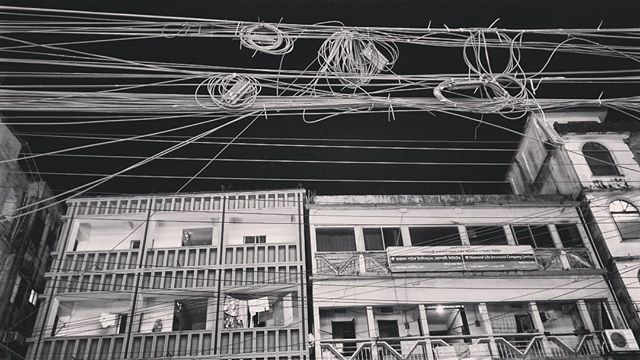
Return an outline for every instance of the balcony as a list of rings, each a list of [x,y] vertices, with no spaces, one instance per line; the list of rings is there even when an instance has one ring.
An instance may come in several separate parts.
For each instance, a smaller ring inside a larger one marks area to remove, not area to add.
[[[387,254],[385,251],[368,251],[364,252],[324,252],[315,254],[316,264],[316,274],[321,275],[346,276],[364,274],[384,274],[390,272]],[[592,261],[588,250],[584,248],[570,249],[535,249],[534,254],[539,271],[595,269],[596,267]]]
[[[66,294],[96,292],[133,292],[134,286],[135,270],[114,271],[107,273],[83,273],[79,275],[66,275],[60,276],[55,290],[57,294]]]
[[[176,359],[185,358],[189,359],[236,358],[240,353],[245,359],[256,358],[265,358],[269,356],[277,356],[283,358],[301,357],[303,350],[301,343],[300,333],[299,329],[275,328],[256,328],[252,329],[243,329],[223,330],[220,339],[219,352],[214,349],[215,332],[211,330],[192,330],[188,331],[136,334],[132,335],[129,355],[125,357],[126,335],[118,335],[87,337],[74,336],[70,337],[47,338],[43,340],[41,352],[37,359],[47,360],[68,359],[92,359],[111,360],[128,358],[133,359]]]
[[[60,272],[75,272],[104,271],[118,269],[133,269],[137,267],[139,256],[139,251],[135,249],[128,249],[126,250],[107,250],[85,251],[68,252],[64,257],[58,259],[59,253],[52,254],[53,260],[50,271],[57,271],[59,265]]]
[[[536,360],[565,359],[584,360],[603,359],[603,347],[598,334],[593,333],[577,336],[572,333],[552,335],[546,335],[541,334],[500,334],[477,336],[450,336],[436,337],[432,336],[405,338],[342,340],[326,340],[320,342],[321,354],[315,358],[323,360],[450,360],[463,358],[476,359],[517,359]]]

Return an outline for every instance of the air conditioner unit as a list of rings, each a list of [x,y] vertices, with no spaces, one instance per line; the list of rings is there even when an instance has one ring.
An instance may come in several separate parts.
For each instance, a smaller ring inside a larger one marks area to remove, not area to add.
[[[24,337],[21,333],[13,331],[9,332],[4,333],[3,341],[5,343],[13,343],[17,344],[21,346],[24,345],[25,338]]]
[[[640,351],[640,349],[631,329],[611,329],[609,330],[604,330],[603,336],[604,336],[609,352],[613,353],[620,352],[629,352]]]

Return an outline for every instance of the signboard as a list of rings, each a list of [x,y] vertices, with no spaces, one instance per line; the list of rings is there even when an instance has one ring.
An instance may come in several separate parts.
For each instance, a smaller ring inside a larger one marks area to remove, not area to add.
[[[530,270],[537,270],[538,266],[531,246],[506,246],[497,245],[493,246],[435,246],[413,247],[390,247],[386,249],[389,260],[389,267],[392,272],[418,272],[481,271]]]

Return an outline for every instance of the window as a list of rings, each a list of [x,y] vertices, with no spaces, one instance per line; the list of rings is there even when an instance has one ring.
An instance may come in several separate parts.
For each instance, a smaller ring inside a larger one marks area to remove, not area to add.
[[[637,239],[640,238],[640,213],[636,207],[627,201],[621,200],[615,200],[610,204],[609,209],[611,214],[623,240]]]
[[[412,246],[461,246],[462,244],[458,229],[456,226],[436,226],[432,227],[413,227],[409,229],[410,231],[411,242]]]
[[[196,298],[194,299],[189,299],[179,300],[174,302],[174,313],[172,327],[172,331],[195,330],[203,330],[206,328],[207,308],[208,300],[205,298]]]
[[[116,330],[117,328],[117,334],[123,334],[127,331],[126,330],[128,315],[127,313],[121,313],[117,315],[117,325]]]
[[[471,245],[508,245],[508,243],[504,229],[502,226],[472,226],[466,228],[468,233],[469,239]]]
[[[182,246],[203,246],[212,245],[212,228],[196,228],[194,229],[184,229],[183,231]]]
[[[556,228],[561,239],[564,248],[574,248],[585,247],[583,240],[576,224],[556,224]]]
[[[31,305],[35,306],[37,305],[38,293],[33,289],[31,289],[28,300]]]
[[[133,249],[139,249],[140,247],[140,240],[132,240],[130,244],[130,248]]]
[[[399,228],[365,228],[363,230],[364,234],[365,250],[369,251],[374,250],[384,250],[390,246],[403,246],[402,238],[401,233]]]
[[[264,235],[259,235],[257,236],[244,236],[244,244],[261,244],[266,243],[266,236]]]
[[[529,245],[535,248],[556,248],[547,225],[523,225],[521,226],[512,226],[513,233],[518,245]]]
[[[588,165],[594,175],[597,176],[620,175],[618,170],[608,149],[599,143],[590,142],[583,145],[582,150],[583,154]]]
[[[614,329],[612,323],[606,303],[606,300],[587,300],[586,303],[587,309],[595,329],[595,330],[600,331],[607,329]]]
[[[356,251],[354,228],[320,228],[316,230],[316,237],[317,251]]]

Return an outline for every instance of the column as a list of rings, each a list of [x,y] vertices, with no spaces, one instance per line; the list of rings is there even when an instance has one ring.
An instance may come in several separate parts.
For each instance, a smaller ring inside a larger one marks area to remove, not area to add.
[[[503,225],[503,228],[506,235],[507,240],[509,245],[513,245],[511,246],[517,245],[517,243],[512,231],[510,225]]]
[[[315,358],[320,359],[322,358],[321,345],[320,341],[321,339],[321,327],[320,320],[321,322],[319,308],[315,304],[313,308],[314,330],[313,328],[314,340]],[[309,360],[314,360],[313,358]]]
[[[426,305],[421,304],[418,305],[419,311],[419,318],[423,336],[429,336],[429,328],[428,324],[427,317]],[[430,338],[425,338],[425,348],[424,350],[426,355],[426,360],[434,360],[434,356]]]
[[[355,235],[356,251],[358,252],[357,256],[358,266],[358,270],[360,274],[366,273],[366,268],[364,256],[361,252],[366,251],[365,246],[363,228],[362,226],[354,226]]]
[[[535,327],[539,333],[545,333],[544,325],[540,316],[538,308],[536,302],[529,302],[529,312],[532,318]],[[553,356],[552,347],[545,335],[545,337],[542,340],[542,349],[543,353],[537,355],[546,356]],[[535,346],[532,346],[533,351],[537,351],[536,350]]]
[[[493,357],[498,357],[499,355],[498,347],[495,340],[493,335],[493,331],[490,319],[490,315],[487,306],[485,302],[477,304],[477,306],[479,315],[483,330],[489,337],[490,341],[489,342],[489,349]]]
[[[378,360],[378,354],[377,343],[378,333],[377,324],[376,324],[372,306],[367,306],[366,309],[367,320],[369,336],[372,340],[371,341],[371,348],[372,360]]]
[[[564,251],[564,247],[561,241],[561,239],[557,230],[556,226],[553,224],[549,224],[548,226],[550,234],[552,238],[557,249],[561,249],[559,258],[563,269],[570,269],[570,264],[566,256],[566,252]]]
[[[594,326],[591,318],[585,301],[583,300],[578,300],[576,304],[578,312],[580,316],[585,329],[586,330],[591,331],[595,331],[595,327]]]

